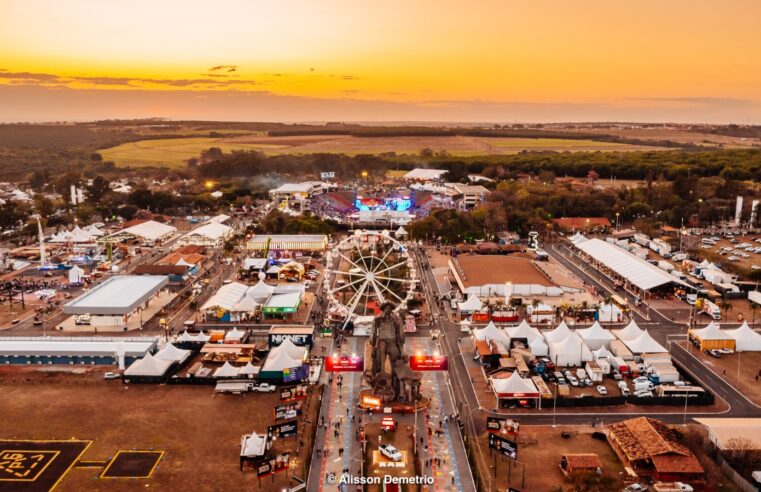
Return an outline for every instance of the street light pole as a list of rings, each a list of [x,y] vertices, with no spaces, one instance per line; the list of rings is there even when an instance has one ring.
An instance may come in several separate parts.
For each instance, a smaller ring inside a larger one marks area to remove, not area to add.
[[[558,397],[558,383],[556,382],[554,383],[555,389],[555,391],[553,401],[553,422],[552,427],[555,428],[556,426],[556,405]]]

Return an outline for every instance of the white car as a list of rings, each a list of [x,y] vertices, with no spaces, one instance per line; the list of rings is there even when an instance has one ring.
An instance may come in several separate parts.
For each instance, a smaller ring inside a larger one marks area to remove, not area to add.
[[[761,266],[757,265],[752,265],[751,268],[753,270],[761,270]]]
[[[601,395],[607,395],[608,392],[607,391],[606,387],[602,385],[598,385],[596,388],[597,392]]]
[[[720,348],[722,349],[717,349],[717,353],[718,352],[722,354],[733,354],[734,352],[734,350],[727,348]]]
[[[120,378],[120,374],[115,372],[106,372],[104,375],[104,379],[109,380],[119,379]]]
[[[397,462],[402,460],[402,455],[400,451],[392,445],[388,444],[383,444],[379,446],[379,450],[381,454],[390,459]]]
[[[733,256],[729,256],[728,259],[730,261],[739,261],[739,257],[732,255]]]
[[[276,388],[274,385],[267,383],[261,383],[257,385],[252,385],[250,389],[254,392],[268,392],[270,393],[275,392]]]

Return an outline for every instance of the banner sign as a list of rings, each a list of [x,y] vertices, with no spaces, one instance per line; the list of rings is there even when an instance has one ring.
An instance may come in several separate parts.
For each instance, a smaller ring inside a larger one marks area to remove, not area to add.
[[[448,368],[448,360],[447,356],[414,355],[410,357],[410,368],[417,371],[446,371]]]
[[[268,427],[268,434],[274,438],[283,438],[296,436],[297,432],[297,420],[293,420],[291,421],[285,422]]]
[[[280,398],[281,402],[293,401],[301,399],[306,398],[308,389],[308,385],[304,384],[299,384],[299,385],[286,388],[282,388],[280,394]]]
[[[267,476],[287,469],[289,465],[289,453],[284,453],[267,460],[259,465],[257,469],[257,474],[259,478]]]
[[[322,180],[326,180],[335,178],[335,172],[321,172],[320,175]]]
[[[497,450],[500,453],[514,460],[517,460],[517,443],[493,433],[489,433],[489,448]]]
[[[364,369],[364,361],[363,357],[355,356],[333,356],[326,358],[325,370],[328,372],[362,372]]]
[[[304,402],[300,401],[295,402],[283,405],[279,405],[274,408],[274,415],[275,421],[287,420],[296,418],[302,414],[302,406]]]
[[[518,434],[520,423],[511,419],[496,417],[487,417],[487,431],[497,433],[505,433],[517,436]]]
[[[283,382],[287,383],[292,382],[306,381],[309,377],[309,365],[302,365],[292,368],[287,368],[283,370]]]

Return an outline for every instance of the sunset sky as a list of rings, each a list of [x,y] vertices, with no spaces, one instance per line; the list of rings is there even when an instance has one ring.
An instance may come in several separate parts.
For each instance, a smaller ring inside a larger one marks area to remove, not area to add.
[[[80,119],[159,116],[163,117],[263,121],[441,121],[486,122],[627,120],[761,123],[761,0],[640,0],[632,2],[605,0],[395,1],[330,0],[220,1],[1,0],[0,5],[0,121]]]

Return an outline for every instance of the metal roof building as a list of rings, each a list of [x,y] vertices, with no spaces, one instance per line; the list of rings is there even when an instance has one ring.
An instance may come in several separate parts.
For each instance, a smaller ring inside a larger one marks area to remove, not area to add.
[[[135,311],[139,306],[147,301],[168,284],[169,280],[167,276],[137,275],[124,275],[111,277],[91,290],[64,305],[63,312],[67,314],[114,315],[127,315]]]

